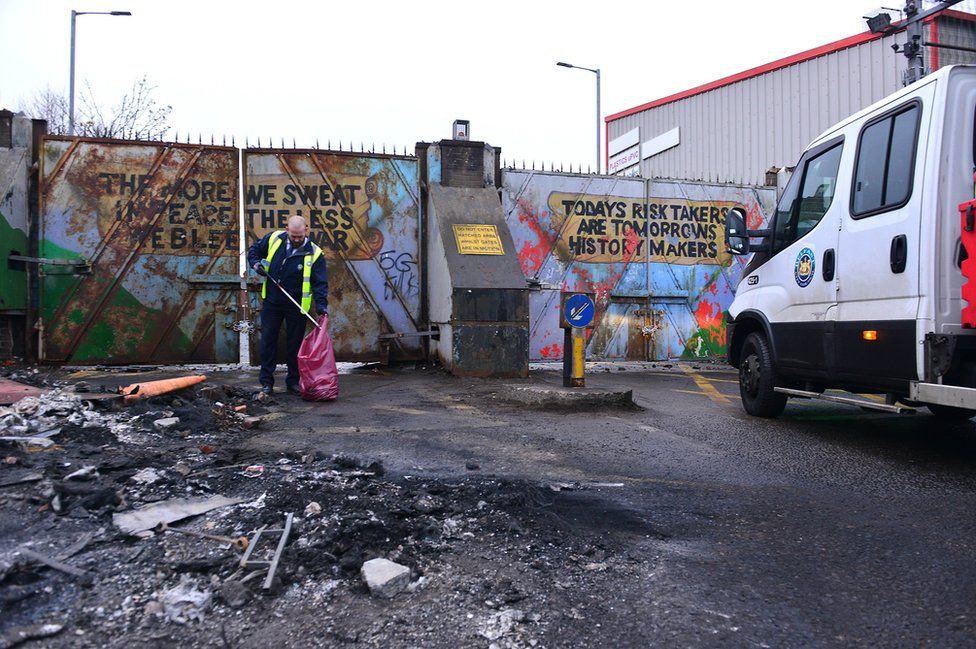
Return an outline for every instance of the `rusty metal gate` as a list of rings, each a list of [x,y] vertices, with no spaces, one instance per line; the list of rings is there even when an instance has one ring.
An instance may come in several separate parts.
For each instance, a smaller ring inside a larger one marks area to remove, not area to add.
[[[503,173],[502,199],[508,225],[516,246],[522,270],[533,289],[530,295],[530,357],[533,361],[562,359],[563,333],[559,326],[559,294],[563,291],[594,292],[598,314],[588,342],[587,356],[596,359],[654,360],[724,356],[726,345],[724,315],[732,299],[745,260],[731,258],[724,250],[724,215],[730,206],[741,205],[748,211],[750,226],[757,229],[774,207],[776,190],[689,182],[506,169]]]
[[[247,245],[272,231],[284,228],[290,215],[302,215],[310,222],[312,239],[323,248],[328,267],[330,331],[339,361],[375,361],[421,359],[424,352],[418,332],[421,304],[419,177],[418,161],[415,157],[296,149],[248,149],[244,151],[245,189],[244,229]],[[252,308],[260,309],[256,290],[251,292]]]
[[[39,357],[46,362],[123,363],[238,362],[239,346],[233,323],[238,320],[239,184],[239,150],[230,147],[75,138],[49,137],[42,144],[39,251],[44,260],[40,267],[41,309]]]

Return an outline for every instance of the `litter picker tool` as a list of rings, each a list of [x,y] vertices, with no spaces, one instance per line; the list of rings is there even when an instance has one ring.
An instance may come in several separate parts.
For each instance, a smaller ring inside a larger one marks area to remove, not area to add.
[[[272,281],[281,291],[309,320],[317,329],[321,328],[320,326],[310,314],[302,308],[300,304],[285,290],[277,279],[268,274],[266,269],[266,277]]]

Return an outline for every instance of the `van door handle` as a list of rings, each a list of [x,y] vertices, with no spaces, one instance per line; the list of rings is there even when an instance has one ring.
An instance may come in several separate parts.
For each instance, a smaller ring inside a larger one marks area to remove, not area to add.
[[[890,250],[890,267],[892,272],[897,274],[905,271],[908,253],[907,238],[905,234],[895,236],[892,240]]]
[[[823,279],[828,282],[834,280],[835,268],[835,249],[829,249],[825,251],[823,261]]]

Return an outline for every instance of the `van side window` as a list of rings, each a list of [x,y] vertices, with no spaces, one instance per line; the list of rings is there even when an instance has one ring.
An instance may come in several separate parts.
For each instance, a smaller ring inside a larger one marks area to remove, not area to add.
[[[867,125],[861,132],[856,162],[851,207],[852,218],[861,218],[902,206],[909,198],[912,186],[919,119],[921,110],[918,101]]]
[[[831,205],[835,192],[843,147],[843,143],[839,142],[833,146],[819,153],[805,162],[794,174],[782,197],[775,216],[774,252],[778,252],[812,230],[822,219]]]

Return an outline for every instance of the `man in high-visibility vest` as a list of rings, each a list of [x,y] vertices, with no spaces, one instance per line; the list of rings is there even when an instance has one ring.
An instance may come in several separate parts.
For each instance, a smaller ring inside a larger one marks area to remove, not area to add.
[[[287,343],[287,366],[286,389],[297,394],[299,378],[297,355],[305,332],[306,316],[313,304],[320,319],[326,314],[328,303],[327,295],[328,291],[326,264],[321,248],[308,238],[308,224],[302,216],[291,216],[285,230],[272,232],[250,246],[248,250],[248,264],[258,274],[265,277],[262,289],[263,306],[261,311],[260,376],[261,392],[272,394],[274,382],[274,372],[277,362],[277,344],[281,323],[285,324]],[[301,306],[301,311],[284,295],[284,290]],[[276,280],[281,286],[267,280],[268,276]]]

